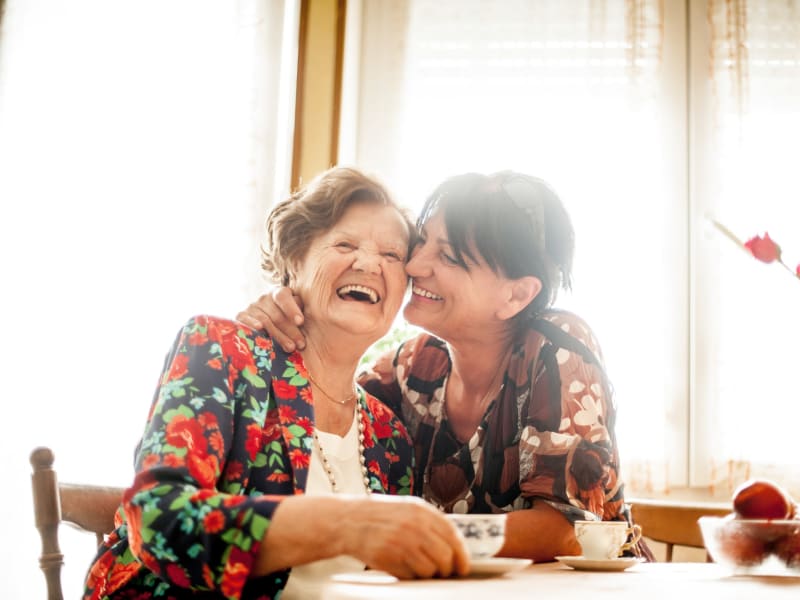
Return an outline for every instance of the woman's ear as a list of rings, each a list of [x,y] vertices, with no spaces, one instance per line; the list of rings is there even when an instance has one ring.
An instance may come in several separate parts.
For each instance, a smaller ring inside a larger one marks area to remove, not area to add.
[[[497,316],[504,320],[511,319],[527,307],[538,295],[542,289],[542,284],[539,278],[532,276],[527,276],[508,281],[506,301],[503,307],[498,311]]]

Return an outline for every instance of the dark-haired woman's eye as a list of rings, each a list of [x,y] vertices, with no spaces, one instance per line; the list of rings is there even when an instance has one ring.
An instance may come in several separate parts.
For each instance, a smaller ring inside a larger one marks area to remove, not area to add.
[[[445,262],[452,265],[460,265],[460,262],[455,258],[444,252],[441,252],[440,255]]]

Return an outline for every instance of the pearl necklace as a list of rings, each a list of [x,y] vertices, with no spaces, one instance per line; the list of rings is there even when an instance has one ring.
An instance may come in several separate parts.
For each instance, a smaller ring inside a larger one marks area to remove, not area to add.
[[[370,493],[370,481],[366,464],[365,453],[365,425],[359,413],[359,403],[355,402],[354,416],[358,424],[358,453],[363,484],[366,492]],[[319,439],[316,428],[313,430],[313,439],[317,449],[325,472],[331,485],[332,491],[336,494],[339,490],[332,468]]]

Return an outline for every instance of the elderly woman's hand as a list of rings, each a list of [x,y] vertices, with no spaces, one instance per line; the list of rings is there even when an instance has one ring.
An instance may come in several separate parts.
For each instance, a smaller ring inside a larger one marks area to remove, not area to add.
[[[469,555],[464,541],[453,523],[442,513],[429,504],[417,497],[382,496],[374,495],[354,504],[355,511],[346,522],[343,541],[345,553],[356,557],[372,568],[386,571],[400,578],[425,578],[437,576],[466,575],[469,570]]]
[[[287,287],[275,287],[261,297],[236,316],[237,320],[256,330],[264,330],[287,352],[292,352],[297,348],[302,350],[305,346],[305,337],[300,328],[304,321],[302,302],[299,296],[294,295],[291,289]]]

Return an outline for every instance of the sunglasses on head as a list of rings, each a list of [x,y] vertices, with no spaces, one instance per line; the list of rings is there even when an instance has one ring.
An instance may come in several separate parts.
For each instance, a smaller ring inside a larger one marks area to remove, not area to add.
[[[545,182],[537,178],[525,175],[512,173],[504,176],[499,186],[515,207],[526,214],[528,220],[532,227],[536,248],[544,255],[546,248],[546,235],[544,213],[544,195],[552,193]]]

